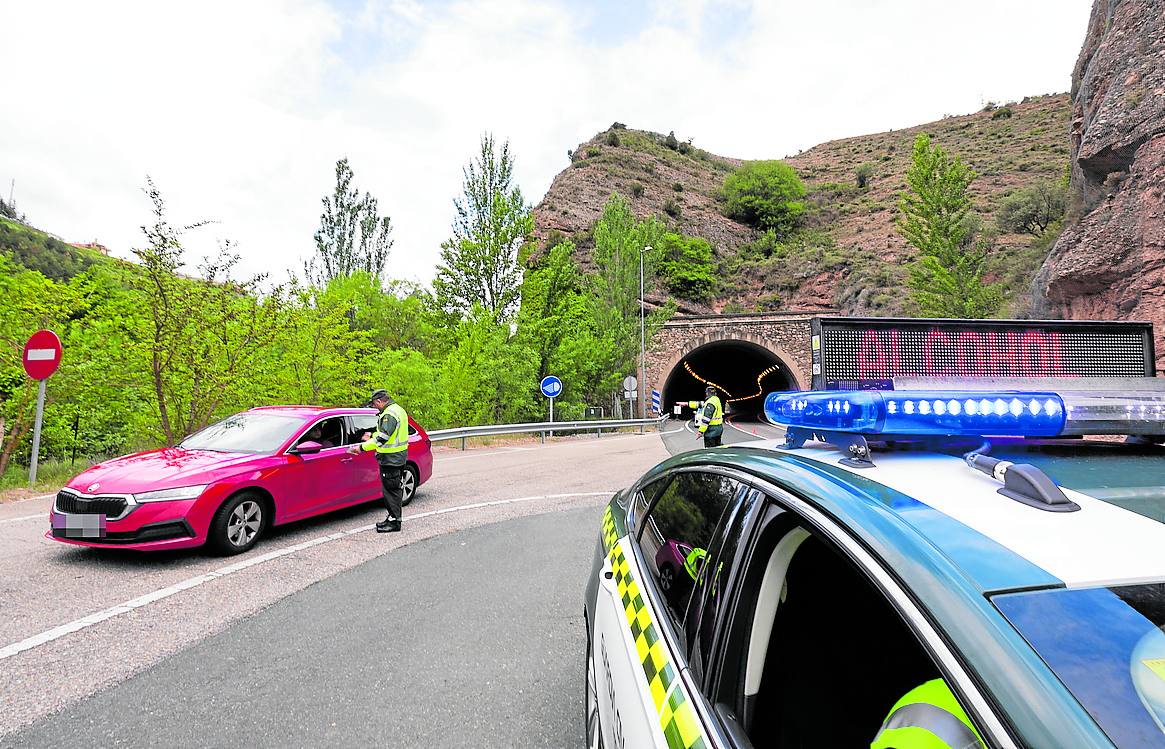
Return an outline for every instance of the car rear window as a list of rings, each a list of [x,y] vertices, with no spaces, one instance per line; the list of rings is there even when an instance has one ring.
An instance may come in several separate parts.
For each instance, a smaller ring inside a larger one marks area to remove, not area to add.
[[[302,419],[283,415],[267,413],[244,412],[234,415],[201,430],[182,441],[178,447],[193,450],[208,450],[224,452],[257,453],[271,453],[278,449],[303,423]]]
[[[1020,633],[1118,747],[1165,747],[1165,584],[1155,583],[1106,588],[1042,590],[995,595],[991,598],[996,607]]]

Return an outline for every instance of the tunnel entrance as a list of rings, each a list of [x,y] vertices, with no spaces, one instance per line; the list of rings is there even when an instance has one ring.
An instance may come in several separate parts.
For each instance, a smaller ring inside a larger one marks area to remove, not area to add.
[[[708,343],[693,350],[683,357],[668,374],[662,395],[666,410],[670,411],[674,403],[703,399],[706,384],[710,383],[718,387],[727,412],[744,421],[757,420],[762,409],[765,395],[771,392],[798,389],[795,379],[788,366],[774,353],[761,345],[741,340],[724,340]]]

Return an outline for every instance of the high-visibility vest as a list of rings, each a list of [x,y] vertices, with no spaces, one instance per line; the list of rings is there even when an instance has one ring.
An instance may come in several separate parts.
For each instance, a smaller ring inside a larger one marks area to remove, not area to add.
[[[375,450],[379,454],[389,454],[405,452],[408,448],[408,417],[406,411],[397,403],[393,402],[385,407],[378,417],[377,431],[372,438],[361,445],[363,451]],[[388,434],[385,430],[388,414],[396,419],[395,430]]]
[[[704,402],[694,401],[689,401],[689,407],[695,409],[700,409],[696,415],[696,419],[699,431],[704,432],[708,426],[715,426],[722,425],[723,421],[723,408],[720,400],[718,396],[713,395]],[[708,404],[713,405],[713,412],[710,417],[706,416],[703,412]]]
[[[911,690],[893,706],[871,745],[871,749],[981,749],[986,745],[952,692],[942,679],[933,679]]]

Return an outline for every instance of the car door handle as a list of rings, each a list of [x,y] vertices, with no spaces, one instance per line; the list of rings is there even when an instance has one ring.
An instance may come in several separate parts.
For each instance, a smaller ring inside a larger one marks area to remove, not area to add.
[[[343,463],[349,463],[353,461],[355,459],[352,457],[344,457],[346,458],[342,458],[340,462]]]

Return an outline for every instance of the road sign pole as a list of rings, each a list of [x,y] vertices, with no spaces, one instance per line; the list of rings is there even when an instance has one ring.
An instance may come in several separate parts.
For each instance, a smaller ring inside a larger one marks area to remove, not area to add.
[[[554,402],[554,397],[549,398],[550,403],[549,410],[549,422],[553,424],[554,418],[554,410],[553,406]],[[550,436],[553,437],[553,430],[550,431]]]
[[[29,484],[30,488],[34,487],[37,475],[39,451],[46,387],[46,379],[41,379],[39,383],[34,426],[34,431],[30,467]]]

